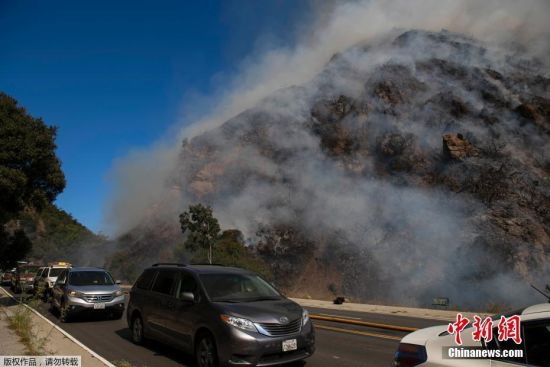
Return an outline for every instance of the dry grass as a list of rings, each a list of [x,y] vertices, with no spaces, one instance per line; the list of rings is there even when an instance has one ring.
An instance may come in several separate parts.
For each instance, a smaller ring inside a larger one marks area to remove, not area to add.
[[[45,336],[41,337],[36,333],[36,329],[33,330],[33,324],[34,322],[31,308],[36,309],[41,302],[39,298],[34,297],[23,300],[21,297],[18,305],[15,308],[12,315],[8,317],[9,327],[20,337],[20,341],[24,344],[27,349],[27,352],[32,355],[42,355],[51,354],[51,352],[46,350],[45,347],[47,340],[54,329],[54,325]]]
[[[113,364],[117,367],[135,367],[132,363],[126,360],[118,360],[113,362]]]
[[[45,347],[46,338],[40,338],[34,331],[32,327],[33,323],[32,318],[32,312],[28,308],[21,304],[17,306],[17,307],[13,315],[8,318],[10,328],[19,336],[21,341],[27,349],[27,352],[31,355],[40,355],[45,354],[44,345]]]
[[[511,308],[509,305],[503,304],[494,303],[490,303],[486,305],[486,307],[487,313],[492,314],[501,314],[503,313],[511,310]]]

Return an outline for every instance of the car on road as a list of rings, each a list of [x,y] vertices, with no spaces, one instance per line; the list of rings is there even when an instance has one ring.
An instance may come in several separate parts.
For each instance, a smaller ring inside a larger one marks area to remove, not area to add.
[[[127,320],[133,341],[139,345],[147,338],[155,339],[175,346],[194,356],[199,367],[212,366],[270,366],[302,360],[311,356],[315,350],[315,332],[307,311],[296,303],[286,298],[269,283],[257,274],[240,268],[209,265],[189,265],[160,263],[146,269],[132,287],[127,312]]]
[[[501,356],[483,359],[451,359],[446,352],[447,347],[457,347],[454,337],[447,330],[448,325],[436,326],[418,330],[407,335],[401,340],[393,362],[394,367],[428,366],[449,367],[453,366],[462,367],[517,366],[550,367],[550,304],[546,303],[531,306],[503,316],[519,315],[522,339],[519,345],[511,340],[499,341],[497,337],[497,322],[495,322],[493,332],[494,338],[489,342],[475,341],[472,334],[473,327],[471,323],[461,332],[462,345],[458,348],[476,347],[493,351],[500,351]],[[523,357],[502,357],[504,350],[522,350]],[[502,315],[492,316],[491,320],[499,320]]]
[[[6,270],[2,275],[1,281],[2,285],[11,285],[13,276],[14,276],[15,270],[16,269],[12,269],[10,270]]]
[[[110,314],[113,319],[121,319],[125,308],[125,296],[121,289],[118,281],[114,281],[111,275],[104,269],[92,267],[75,267],[65,269],[60,273],[56,281],[52,290],[51,305],[52,309],[58,311],[60,322],[68,322],[72,317],[78,314],[89,313],[105,312]]]
[[[32,292],[34,289],[34,280],[36,273],[41,266],[35,264],[29,263],[25,263],[17,266],[14,276],[12,278],[12,289],[15,293],[28,292]]]
[[[36,290],[37,295],[43,298],[43,300],[47,302],[51,296],[51,292],[56,281],[59,275],[66,269],[70,268],[71,264],[67,262],[55,262],[49,264],[47,268],[42,272],[41,276],[36,283],[37,283]]]

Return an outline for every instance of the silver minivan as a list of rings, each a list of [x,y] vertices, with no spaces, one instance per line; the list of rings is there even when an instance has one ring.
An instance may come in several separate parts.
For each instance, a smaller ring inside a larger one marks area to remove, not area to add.
[[[121,319],[125,308],[125,297],[119,285],[119,281],[115,282],[109,273],[105,269],[90,267],[74,267],[64,270],[58,277],[52,290],[51,306],[52,310],[57,310],[59,314],[59,318],[61,322],[66,322],[73,316],[77,314],[102,312],[107,313],[114,319]]]

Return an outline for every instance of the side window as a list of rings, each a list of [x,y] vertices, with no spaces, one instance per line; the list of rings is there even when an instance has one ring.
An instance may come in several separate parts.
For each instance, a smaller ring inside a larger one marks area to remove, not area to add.
[[[176,275],[177,275],[175,271],[159,271],[159,272],[155,280],[153,285],[152,290],[163,294],[171,294],[172,287],[174,284],[176,279]]]
[[[524,341],[523,339],[522,344],[518,345],[514,341],[510,339],[505,341],[498,341],[498,328],[493,328],[493,334],[494,336],[491,342],[487,343],[486,346],[488,349],[501,350],[499,351],[512,350],[518,350],[524,349]],[[513,357],[504,357],[492,358],[490,359],[507,362],[521,363],[525,363],[525,351],[523,354],[523,358]]]
[[[523,335],[525,345],[526,361],[529,366],[538,366],[543,367],[550,366],[550,319],[545,319],[530,322],[526,322],[522,325],[524,334]]]
[[[46,268],[46,270],[45,268],[42,274],[42,278],[46,278],[48,275],[50,268]]]
[[[43,271],[44,270],[40,268],[37,272],[35,276],[38,277],[40,277]]]
[[[197,285],[195,280],[191,274],[181,271],[178,283],[176,290],[176,297],[179,298],[183,298],[181,297],[183,293],[193,293],[196,297],[197,295]]]
[[[68,271],[66,270],[65,270],[61,272],[61,273],[58,277],[56,281],[56,283],[59,283],[66,282],[67,275]]]
[[[156,271],[152,269],[147,269],[142,274],[136,282],[136,288],[146,290],[150,288],[153,279],[155,274],[156,274]]]

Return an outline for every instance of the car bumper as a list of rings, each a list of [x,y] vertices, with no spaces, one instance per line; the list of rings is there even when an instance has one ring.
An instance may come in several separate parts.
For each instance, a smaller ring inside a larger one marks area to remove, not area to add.
[[[97,303],[92,302],[88,302],[80,298],[74,297],[67,297],[67,303],[68,309],[70,313],[93,312],[110,311],[114,311],[123,312],[125,308],[125,296],[118,296],[107,302],[103,302],[105,306],[104,308],[97,308]]]
[[[300,333],[288,335],[283,337],[273,337],[267,336],[257,333],[251,333],[239,330],[233,327],[228,327],[222,338],[219,338],[217,344],[220,364],[227,366],[272,366],[294,362],[310,357],[315,352],[315,333],[312,323],[309,322],[301,328]],[[293,351],[282,352],[282,342],[290,339],[296,339],[297,343],[297,349]]]

